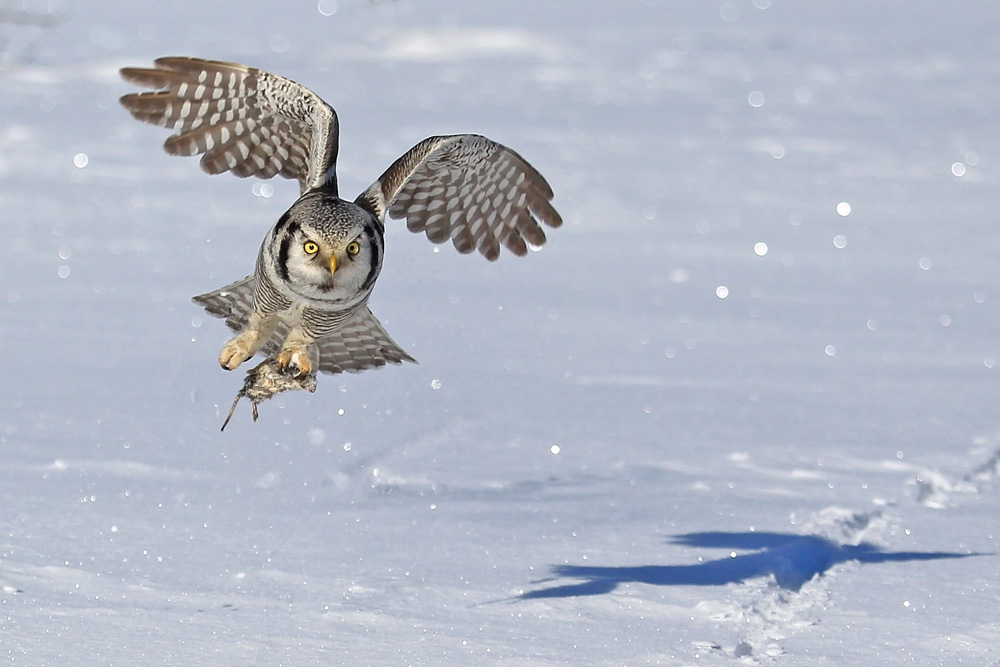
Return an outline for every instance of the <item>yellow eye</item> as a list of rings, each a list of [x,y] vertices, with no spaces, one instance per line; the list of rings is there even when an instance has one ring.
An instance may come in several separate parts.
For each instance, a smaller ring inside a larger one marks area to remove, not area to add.
[[[346,252],[350,255],[357,255],[360,251],[360,244],[356,241],[349,243],[346,247]]]
[[[319,251],[319,247],[314,241],[308,241],[304,243],[303,248],[304,252],[309,255],[314,255]]]

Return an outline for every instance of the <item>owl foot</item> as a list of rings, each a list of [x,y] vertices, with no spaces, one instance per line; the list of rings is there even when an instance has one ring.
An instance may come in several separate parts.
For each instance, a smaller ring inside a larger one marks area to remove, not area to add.
[[[307,349],[300,346],[292,346],[282,349],[278,356],[278,366],[282,371],[289,372],[296,377],[304,377],[309,375],[313,372],[312,362]]]
[[[219,362],[222,367],[227,370],[234,370],[254,354],[247,342],[242,336],[236,336],[225,344],[220,354]]]

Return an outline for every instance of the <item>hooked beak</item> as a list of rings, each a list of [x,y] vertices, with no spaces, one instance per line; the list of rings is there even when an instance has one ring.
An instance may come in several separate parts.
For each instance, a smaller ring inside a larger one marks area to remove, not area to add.
[[[329,261],[329,270],[331,274],[335,273],[337,269],[337,260],[335,255],[331,255]]]

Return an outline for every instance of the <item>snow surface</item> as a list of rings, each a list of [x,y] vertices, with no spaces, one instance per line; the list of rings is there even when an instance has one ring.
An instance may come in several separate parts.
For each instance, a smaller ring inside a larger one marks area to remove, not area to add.
[[[1000,665],[998,542],[1000,442],[996,405],[1000,354],[1000,234],[996,233],[1000,178],[1000,5],[985,2],[728,0],[724,2],[363,0],[275,3],[141,3],[114,0],[56,6],[53,26],[1,25],[6,51],[0,59],[0,344],[5,378],[0,388],[0,654],[17,665],[899,665]],[[225,434],[218,429],[243,379],[216,366],[225,327],[195,308],[189,298],[247,274],[263,233],[296,197],[295,184],[205,176],[194,161],[162,154],[165,131],[135,123],[115,100],[129,89],[115,71],[162,55],[194,55],[246,62],[304,82],[337,107],[342,123],[341,184],[346,195],[362,191],[402,151],[431,133],[482,132],[517,149],[549,178],[566,223],[539,254],[490,263],[430,245],[394,224],[372,309],[421,364],[321,379],[317,394],[285,394],[263,405],[257,424],[242,404]]]

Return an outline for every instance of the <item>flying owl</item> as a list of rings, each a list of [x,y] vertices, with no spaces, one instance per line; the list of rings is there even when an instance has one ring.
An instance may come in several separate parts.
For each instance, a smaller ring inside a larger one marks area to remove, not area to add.
[[[392,340],[367,305],[383,265],[385,216],[406,220],[407,228],[439,244],[449,240],[461,254],[477,251],[491,261],[498,259],[502,245],[515,255],[525,255],[529,244],[540,247],[546,240],[541,224],[559,227],[563,220],[550,203],[553,193],[545,179],[516,152],[485,137],[471,134],[427,137],[405,153],[352,202],[339,196],[336,168],[339,145],[339,124],[336,111],[310,90],[286,78],[239,64],[183,57],[155,59],[153,68],[122,68],[123,79],[154,91],[126,94],[120,101],[137,120],[175,130],[163,147],[173,155],[201,155],[201,167],[211,175],[229,171],[238,176],[268,179],[278,175],[299,181],[301,195],[264,236],[252,275],[193,299],[211,314],[224,319],[237,334],[224,344],[218,363],[231,371],[260,351],[276,358],[280,370],[299,378],[319,372],[353,372],[414,359]]]

